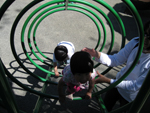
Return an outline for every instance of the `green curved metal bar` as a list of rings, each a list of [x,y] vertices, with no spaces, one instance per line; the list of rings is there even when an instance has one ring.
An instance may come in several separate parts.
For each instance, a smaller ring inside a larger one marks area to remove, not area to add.
[[[99,20],[100,20],[100,22],[103,28],[104,34],[104,40],[102,44],[102,48],[101,46],[100,51],[102,51],[105,45],[107,36],[106,31],[106,29],[104,27],[104,23],[102,21],[97,15],[94,11],[90,10],[87,8],[86,9],[82,6],[74,4],[68,4],[68,6],[72,6],[75,7],[73,6],[78,7],[84,9],[89,12],[93,14],[94,14],[95,17]],[[111,23],[110,19],[109,19],[105,13],[100,9],[99,10],[99,11],[107,21],[107,22],[111,24]],[[96,49],[97,49],[100,43],[100,37],[95,48]],[[113,26],[112,28],[112,24],[110,27],[110,28],[113,32],[114,31]],[[97,8],[99,7],[95,7],[97,6],[91,4],[92,6],[93,7]],[[87,4],[85,5],[89,4],[90,3],[86,2]],[[85,4],[85,3],[84,2],[84,4]],[[112,34],[113,34],[113,33],[112,32]],[[89,5],[88,5],[88,6],[89,6]],[[91,7],[91,6],[90,6],[90,7]]]
[[[44,63],[44,59],[43,61],[40,57],[39,58],[35,52],[32,48],[32,46],[30,42],[30,35],[32,28],[34,24],[37,20],[39,18],[45,13],[51,10],[59,7],[63,7],[65,5],[61,4],[60,5],[56,5],[47,9],[43,11],[34,19],[29,28],[28,33],[28,43],[31,50],[36,58],[40,60],[40,61]],[[34,44],[39,53],[45,58],[46,58],[52,61],[53,60],[49,58],[41,52],[36,43],[35,39],[35,35],[33,33],[34,43]],[[28,23],[29,21],[37,12],[35,12],[33,13],[29,16],[31,18],[28,18]]]
[[[39,25],[39,24],[43,19],[49,15],[58,11],[61,11],[64,10],[64,8],[61,8],[61,9],[57,9],[50,12],[45,15],[40,20],[37,25]],[[45,70],[45,69],[39,68],[39,66],[28,56],[29,59],[34,65],[43,71],[48,73],[49,71]],[[100,30],[98,25],[97,23],[92,16],[88,15],[85,13],[81,11],[80,11],[81,12],[87,15],[88,16],[95,22],[96,25],[96,24],[100,33]],[[29,45],[32,50],[33,54],[36,55],[31,46],[31,44]],[[31,29],[29,30],[29,33],[28,33],[28,38],[30,38],[29,34],[30,35]],[[75,11],[77,11],[76,9]],[[73,9],[72,10],[73,10]],[[78,10],[79,11],[79,10]],[[31,27],[30,27],[31,28]],[[36,57],[37,57],[37,56]]]
[[[103,14],[105,17],[109,22],[110,24],[110,22],[106,15],[105,14],[104,12]],[[112,31],[114,31],[113,28]],[[104,43],[103,46],[104,48]],[[69,7],[69,4],[68,5]],[[73,5],[72,4],[72,6],[73,6]],[[101,12],[102,12],[102,11],[101,10]],[[98,40],[98,42],[99,42],[99,41]],[[98,46],[97,45],[97,47],[98,47]],[[101,50],[102,50],[102,49],[101,48]]]
[[[34,62],[30,56],[29,55],[27,51],[26,50],[24,43],[24,38],[25,30],[29,20],[34,16],[32,15],[34,15],[39,11],[44,8],[55,3],[56,3],[56,1],[52,1],[47,3],[46,3],[39,7],[31,13],[27,19],[26,20],[22,28],[21,35],[21,40],[22,48],[25,54],[32,64],[33,64],[39,69],[47,73],[55,75],[54,74],[54,72],[51,72],[43,68]],[[34,52],[34,56],[36,54],[35,53],[31,47],[33,54]],[[39,57],[36,55],[36,56],[38,59]],[[42,63],[42,60],[41,61]]]
[[[30,26],[30,28],[29,32],[32,32],[30,31],[37,20],[44,14],[49,11],[55,8],[61,7],[65,6],[63,5],[65,4],[61,4],[48,8],[40,13],[40,14],[37,15],[36,18],[35,18]],[[35,37],[35,29],[33,32],[33,36],[34,44],[37,50],[44,58],[48,58],[48,57],[41,52],[37,45]],[[49,58],[49,60],[53,61],[52,60],[52,59]],[[29,33],[28,34],[29,36]],[[54,7],[54,8],[53,8],[53,7]]]
[[[108,4],[104,1],[100,0],[94,0],[98,3],[99,3],[109,10],[111,13],[112,11],[112,13],[118,21],[121,28],[122,34],[122,42],[120,50],[121,49],[125,46],[125,40],[126,34],[124,25],[120,17],[116,11]],[[102,74],[105,74],[113,68],[111,67],[107,68],[104,72],[103,70]],[[108,55],[111,51],[113,46],[111,46],[107,53]],[[100,64],[99,62],[96,66],[96,67],[100,65]],[[114,41],[113,39],[112,41]]]
[[[83,6],[72,4],[68,4],[68,6],[76,7],[81,8],[91,13],[92,14],[98,19],[102,26],[104,31],[104,38],[106,38],[106,30],[104,25],[102,21],[96,14],[96,13],[91,10],[90,10],[87,8]],[[36,32],[37,28],[40,23],[38,22],[37,26],[36,24],[34,31],[33,29],[33,37],[35,37]],[[99,41],[101,37],[100,36],[100,30],[98,24],[95,25],[97,26],[99,33],[99,40],[97,41]],[[38,18],[35,18],[35,20],[33,24],[35,23],[35,22],[39,17],[40,15],[41,17],[41,13],[39,16],[38,14]],[[103,46],[104,48],[105,41],[106,41],[105,39]],[[42,21],[41,19],[40,21]],[[43,12],[42,11],[42,13],[43,13]],[[43,19],[44,19],[44,18],[43,17]]]
[[[112,40],[111,45],[108,52],[106,53],[110,53],[111,50],[113,46],[114,42],[114,31],[113,26],[111,22],[104,12],[99,8],[96,6],[88,2],[79,0],[68,0],[71,2],[77,2],[88,6],[94,9],[100,13],[100,15],[101,13],[103,17],[107,20],[109,20],[108,23],[111,29],[111,35],[112,33],[111,37],[112,35]],[[99,42],[98,42],[95,48],[95,49],[99,46]],[[101,52],[103,48],[101,48],[100,50]],[[107,5],[109,4],[104,4]]]
[[[106,30],[104,25],[102,21],[96,14],[96,13],[91,10],[90,10],[87,8],[86,7],[74,4],[68,4],[68,6],[76,7],[81,8],[91,13],[92,14],[98,19],[102,26],[104,31],[104,36],[106,39]],[[35,26],[33,33],[33,37],[35,37],[36,31],[38,26],[36,24],[36,28]],[[99,32],[99,37],[98,35],[99,39],[98,42],[99,42],[101,37],[100,36],[100,29]],[[35,45],[36,47],[36,41],[34,41]],[[104,45],[106,41],[107,40],[104,40]],[[43,13],[45,13],[44,11]],[[40,14],[39,16],[41,16]],[[98,25],[96,26],[98,27]],[[38,48],[37,46],[36,48]],[[98,29],[99,29],[100,28],[98,28]],[[103,45],[103,47],[104,47],[104,46]],[[40,51],[40,50],[39,49],[39,51]]]
[[[25,67],[18,57],[15,49],[14,42],[14,35],[16,28],[16,27],[20,20],[23,15],[32,7],[38,3],[42,1],[43,0],[37,0],[33,1],[24,8],[19,14],[16,18],[13,24],[11,29],[10,40],[11,49],[14,56],[19,65],[28,73],[33,76],[39,80],[43,82],[45,82],[53,84],[58,84],[56,83],[51,81],[47,81],[41,77],[33,73]]]
[[[56,6],[53,7],[55,8],[51,7],[47,9],[46,10],[46,11],[41,12],[33,21],[31,24],[28,35],[28,38],[30,38],[30,36],[31,30],[34,24],[38,18],[42,15],[44,15],[42,14],[50,10],[58,7],[58,5]],[[35,37],[35,36],[36,31],[38,26],[43,19],[53,13],[57,11],[55,11],[50,13],[49,13],[43,16],[39,21],[39,23],[38,21],[35,27],[33,35],[34,35],[33,37]],[[99,39],[100,37],[100,29],[97,23],[94,19],[95,18],[91,18],[93,17],[89,15],[84,13],[83,11],[83,13],[92,19],[96,25],[99,33]],[[104,25],[103,26],[103,27],[106,32]],[[98,21],[103,22],[101,20]],[[97,16],[98,19],[98,16],[94,14],[96,16]],[[62,4],[61,6],[63,6]],[[59,5],[59,7],[60,7],[60,6]],[[58,11],[59,11],[59,10],[58,9]],[[94,13],[94,12],[93,11],[93,13]],[[99,17],[99,19],[100,19],[100,18]],[[31,45],[30,46],[31,48]]]
[[[99,44],[99,40],[97,45],[96,49],[97,48]],[[112,30],[110,31],[114,31],[112,27],[111,28]],[[105,15],[104,12],[103,15]],[[113,37],[115,36],[113,35],[112,35]],[[115,42],[113,41],[112,41],[113,43]],[[101,51],[103,49],[102,47]],[[103,46],[104,48],[104,43]],[[95,7],[94,5],[93,7]],[[106,15],[105,17],[107,17]],[[110,21],[109,23],[111,23]],[[111,45],[113,45],[112,43]],[[84,0],[84,2],[85,2],[85,1]],[[99,8],[99,10],[100,10],[100,9]],[[112,26],[112,25],[111,24],[111,26]],[[113,34],[114,34],[114,33],[113,32]],[[112,48],[112,47],[111,46],[111,48]],[[111,50],[111,49],[110,48],[110,50]]]
[[[56,5],[47,9],[42,12],[34,19],[29,28],[28,33],[28,41],[29,47],[32,52],[37,59],[46,64],[46,62],[43,62],[45,61],[41,59],[35,52],[32,47],[31,42],[30,44],[31,40],[30,42],[30,36],[32,28],[34,24],[37,20],[37,19],[43,15],[45,13],[53,9],[57,8],[61,6],[64,6],[63,4],[60,4],[60,6],[58,5]],[[38,48],[35,40],[34,39],[34,44],[35,44],[38,51],[43,57],[48,58],[48,57],[41,52]],[[32,12],[32,16],[29,15],[30,18],[28,18],[28,23],[31,18],[32,18],[33,14],[34,16],[36,12],[34,12],[34,15]],[[26,21],[26,23],[27,23],[27,22]],[[52,61],[52,60],[51,59],[51,61]]]
[[[94,15],[98,20],[102,20],[96,15],[96,13],[91,10],[90,11],[87,7],[86,9],[82,6],[74,4],[68,4],[68,6],[72,6],[75,7],[73,6],[78,7],[84,9],[89,12],[93,14],[94,14]],[[101,24],[103,28],[104,34],[104,40],[102,44],[102,46],[100,50],[102,51],[104,47],[106,42],[106,36],[107,38],[106,34],[107,35],[106,33],[106,29],[104,29],[103,25],[104,27],[104,25],[102,21],[100,21]],[[99,10],[99,11],[107,21],[107,22],[111,24],[110,20],[104,12],[100,9]],[[90,2],[82,1],[82,4],[84,4],[93,8],[93,7],[98,8],[98,7],[94,5],[89,3]],[[97,49],[100,43],[100,37],[96,45],[95,49]],[[110,26],[112,31],[114,31],[113,27],[111,26]],[[81,3],[81,2],[80,1],[80,3]],[[90,4],[90,5],[89,6],[89,4]]]
[[[120,50],[121,49],[125,46],[125,41],[126,33],[124,25],[120,17],[116,11],[108,4],[106,2],[102,0],[94,0],[99,3],[109,10],[115,17],[118,21],[119,24],[121,28],[122,36],[122,42]],[[110,49],[109,51],[111,51]]]
[[[45,5],[44,3],[44,5],[43,5],[39,8],[38,9],[37,11],[37,9],[34,11],[33,12],[29,17],[25,23],[24,26],[25,26],[26,26],[26,25],[33,15],[38,11],[39,11],[39,9],[43,9],[41,8],[45,7]],[[34,63],[36,62],[33,62],[33,60],[29,58],[30,61],[34,64],[36,65],[34,66],[39,66]],[[23,38],[23,34],[22,34],[22,41],[23,43],[24,36]],[[24,27],[23,28],[22,32],[23,31],[22,33],[23,33],[24,33],[24,31],[25,27]],[[25,49],[25,47],[23,47],[24,51],[26,52]],[[29,56],[30,55],[26,54],[27,56],[28,58]],[[49,2],[50,3],[46,3],[46,4],[47,7],[47,4],[51,3]],[[100,39],[98,42],[99,44]],[[24,46],[24,44],[21,45]],[[41,69],[40,66],[39,68]],[[105,17],[107,17],[106,15]],[[104,15],[104,14],[103,13],[103,15]],[[113,31],[113,30],[112,29],[112,31]],[[97,47],[98,47],[98,46],[97,45]]]

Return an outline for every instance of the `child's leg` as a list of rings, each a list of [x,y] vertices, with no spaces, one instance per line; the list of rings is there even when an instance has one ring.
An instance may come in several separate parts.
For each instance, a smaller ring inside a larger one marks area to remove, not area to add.
[[[73,100],[73,95],[75,92],[73,89],[73,84],[69,83],[67,85],[66,94],[66,98],[69,98],[67,99]]]
[[[67,86],[66,94],[67,96],[66,97],[72,100],[73,100],[73,94],[76,92],[80,91],[82,89],[80,87],[75,85],[71,83],[68,83]]]
[[[80,86],[77,86],[71,83],[69,83],[67,84],[68,88],[67,86],[67,91],[74,94],[74,93],[79,91],[83,89],[80,88]]]

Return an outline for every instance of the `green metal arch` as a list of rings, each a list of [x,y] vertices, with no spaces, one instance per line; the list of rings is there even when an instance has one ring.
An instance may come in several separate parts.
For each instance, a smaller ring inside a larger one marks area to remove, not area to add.
[[[133,64],[130,69],[126,72],[124,76],[117,81],[117,82],[113,84],[109,87],[99,92],[93,94],[93,96],[96,95],[98,95],[112,88],[113,87],[114,87],[128,75],[132,70],[136,64],[136,63],[138,60],[142,51],[143,45],[143,39],[142,39],[144,36],[143,28],[142,23],[140,19],[139,15],[136,10],[132,3],[128,0],[123,0],[124,3],[129,7],[132,12],[134,16],[137,20],[136,19],[137,24],[139,27],[140,37],[140,41],[138,50],[137,57],[135,59]],[[24,9],[23,10],[18,16],[12,28],[13,30],[11,32],[11,37],[13,37],[15,29],[18,23],[18,22],[25,12],[29,9],[36,4],[42,0],[38,1],[39,0],[35,1],[34,1],[30,4]],[[71,0],[69,1],[75,2],[77,2],[75,1],[82,3],[78,0]],[[12,50],[13,51],[15,51],[14,47],[15,46],[11,44]],[[102,4],[103,2],[104,1],[96,0],[98,2]],[[17,61],[18,60],[20,59],[16,58],[17,54],[15,53],[14,55]],[[31,71],[25,69],[27,72],[31,73],[33,72],[29,72]],[[12,39],[11,38],[11,43],[15,42]],[[38,77],[41,80],[46,82],[46,81]],[[20,62],[19,65],[20,63],[22,67],[26,67],[24,66],[23,66]],[[82,2],[87,3],[85,4],[89,4],[84,1],[82,1]],[[61,1],[63,0],[59,0]]]

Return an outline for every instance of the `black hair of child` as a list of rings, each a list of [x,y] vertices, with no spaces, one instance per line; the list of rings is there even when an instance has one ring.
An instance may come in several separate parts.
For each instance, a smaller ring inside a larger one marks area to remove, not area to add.
[[[55,56],[56,60],[60,61],[64,61],[68,56],[67,54],[68,52],[67,48],[64,46],[60,45],[56,47],[54,51]]]
[[[79,52],[74,53],[72,57],[71,58],[70,65],[71,71],[73,74],[73,75],[77,73],[86,73],[93,72],[93,68],[94,64],[91,58],[91,55],[88,53],[83,51],[79,51]]]

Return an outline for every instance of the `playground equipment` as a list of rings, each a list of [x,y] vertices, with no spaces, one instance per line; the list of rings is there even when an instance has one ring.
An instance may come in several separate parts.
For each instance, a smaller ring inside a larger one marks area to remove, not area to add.
[[[98,49],[101,39],[101,32],[99,24],[102,28],[104,33],[104,39],[101,47],[99,51],[102,51],[105,46],[107,35],[105,26],[102,20],[97,14],[98,13],[99,13],[105,18],[107,22],[110,27],[111,33],[111,43],[110,47],[107,52],[108,55],[111,51],[113,47],[115,38],[114,33],[114,29],[110,19],[108,17],[100,8],[95,5],[83,0],[56,0],[50,1],[41,5],[32,12],[25,21],[21,30],[21,45],[25,55],[34,66],[39,69],[46,73],[47,73],[47,77],[45,78],[39,76],[30,71],[21,61],[16,51],[15,42],[14,40],[15,36],[15,32],[20,20],[29,9],[41,2],[43,1],[41,0],[34,0],[23,9],[16,18],[12,26],[11,30],[10,39],[10,43],[13,55],[20,66],[29,74],[38,80],[42,82],[43,82],[43,87],[41,92],[35,90],[23,84],[10,74],[10,73],[5,66],[1,60],[0,66],[1,74],[0,78],[1,82],[1,83],[0,87],[3,93],[0,95],[1,99],[1,105],[5,107],[10,113],[19,113],[24,111],[19,110],[12,93],[9,85],[6,78],[5,74],[14,82],[21,87],[26,90],[30,92],[39,96],[37,103],[34,110],[34,113],[39,112],[39,111],[43,97],[49,98],[58,99],[57,95],[46,94],[45,91],[48,84],[53,84],[57,85],[57,82],[50,81],[49,78],[54,74],[52,71],[53,67],[52,63],[52,59],[51,59],[44,54],[39,48],[37,43],[36,42],[36,36],[37,30],[41,22],[47,17],[51,15],[56,12],[64,11],[68,10],[77,12],[81,13],[85,15],[92,20],[94,24],[95,24],[98,31],[98,40],[95,49]],[[137,11],[133,5],[130,1],[131,0],[123,0],[123,1],[131,11],[135,19],[139,32],[140,41],[137,55],[131,67],[130,68],[118,81],[111,85],[106,88],[105,88],[100,91],[97,90],[96,85],[95,87],[93,95],[94,96],[98,97],[100,104],[101,112],[105,113],[108,111],[107,110],[100,95],[119,84],[123,79],[125,79],[132,70],[136,64],[141,54],[143,46],[143,39],[144,35],[142,22],[140,17]],[[136,99],[132,102],[121,108],[120,108],[110,112],[113,113],[119,113],[124,110],[128,109],[130,113],[137,112],[139,112],[141,108],[148,96],[150,87],[146,86],[150,86],[148,81],[149,77],[149,72],[147,76],[147,77]],[[120,50],[125,44],[125,40],[126,34],[124,25],[121,19],[116,11],[108,4],[105,1],[101,0],[95,0],[95,3],[100,4],[107,9],[113,14],[120,26],[122,38],[122,42]],[[50,67],[48,70],[44,68],[39,65],[30,57],[29,52],[27,52],[25,44],[25,38],[26,36],[28,41],[28,45],[33,55],[41,62]],[[6,0],[4,4],[1,6],[0,13],[0,19],[1,19],[8,8],[14,1],[15,0]],[[35,47],[39,54],[50,62],[49,63],[44,60],[39,56],[38,55],[33,48],[34,48]],[[104,71],[101,73],[105,75],[111,68],[109,67]],[[80,100],[83,98],[79,97],[74,97],[74,100]],[[31,37],[32,37],[34,41],[34,47],[31,42]],[[95,68],[99,66],[101,64],[97,64],[96,63]],[[28,24],[30,26],[27,28]],[[25,34],[27,31],[27,36]],[[141,102],[136,102],[136,101],[140,101]],[[140,97],[142,96],[143,98]]]

